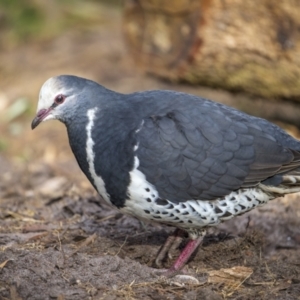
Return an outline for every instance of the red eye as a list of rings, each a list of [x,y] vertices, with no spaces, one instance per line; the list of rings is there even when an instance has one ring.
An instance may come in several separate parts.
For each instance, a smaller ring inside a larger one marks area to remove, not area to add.
[[[54,100],[56,104],[60,104],[64,102],[65,98],[65,96],[60,94],[61,95],[56,96],[55,100]]]

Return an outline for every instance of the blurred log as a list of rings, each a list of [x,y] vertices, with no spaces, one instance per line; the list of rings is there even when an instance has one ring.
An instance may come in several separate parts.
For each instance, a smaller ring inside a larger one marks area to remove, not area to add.
[[[138,65],[148,72],[168,79],[172,81],[184,81],[194,84],[198,84],[224,88],[228,90],[234,90],[245,91],[265,97],[288,97],[300,101],[300,0],[263,0],[259,1],[229,0],[126,0],[124,11],[124,30],[129,49]]]

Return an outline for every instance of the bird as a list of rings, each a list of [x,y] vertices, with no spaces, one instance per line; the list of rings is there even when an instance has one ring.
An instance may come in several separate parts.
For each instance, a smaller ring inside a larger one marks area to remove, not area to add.
[[[175,91],[161,90],[142,91],[129,94],[123,94],[110,90],[91,80],[71,75],[61,75],[48,79],[41,88],[37,108],[37,113],[31,124],[32,129],[36,128],[41,122],[56,119],[65,124],[71,149],[81,169],[96,190],[105,201],[123,213],[133,216],[139,219],[157,222],[176,227],[175,232],[169,236],[157,255],[156,263],[159,267],[172,248],[177,247],[186,232],[189,238],[187,244],[171,267],[162,272],[163,276],[171,277],[181,272],[193,253],[202,243],[208,228],[265,204],[272,199],[300,191],[300,142],[276,125],[264,119],[249,115],[225,105],[193,95]]]

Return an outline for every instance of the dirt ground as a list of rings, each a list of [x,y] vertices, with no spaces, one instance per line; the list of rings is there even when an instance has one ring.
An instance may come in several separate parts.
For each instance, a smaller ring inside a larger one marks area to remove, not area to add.
[[[194,283],[183,283],[175,279],[162,279],[154,274],[153,261],[158,250],[173,228],[156,224],[144,224],[133,218],[123,215],[103,202],[81,173],[69,148],[64,126],[56,122],[45,123],[32,132],[29,125],[34,115],[40,86],[50,76],[67,73],[91,78],[110,88],[124,93],[147,89],[173,89],[191,92],[223,102],[240,96],[205,88],[195,88],[167,83],[144,75],[134,67],[123,41],[121,15],[119,11],[108,9],[101,9],[98,22],[89,27],[68,29],[56,37],[39,42],[31,42],[16,48],[2,50],[0,60],[0,266],[0,299],[177,299],[300,299],[300,195],[294,195],[273,201],[265,206],[223,224],[209,234],[203,245],[188,263],[188,270],[199,281]],[[172,261],[165,261],[165,267],[169,267]],[[24,113],[20,113],[25,104]],[[179,248],[173,258],[179,254]]]

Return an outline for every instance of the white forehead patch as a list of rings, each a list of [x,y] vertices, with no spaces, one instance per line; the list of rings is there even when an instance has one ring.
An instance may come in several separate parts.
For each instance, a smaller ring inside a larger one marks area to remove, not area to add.
[[[45,82],[41,88],[39,95],[39,99],[38,103],[37,112],[41,110],[41,109],[45,109],[49,108],[52,104],[54,99],[53,96],[55,91],[53,89],[53,84],[54,78],[50,78]]]
[[[37,112],[41,110],[42,109],[46,109],[50,107],[53,103],[56,96],[60,94],[64,94],[64,96],[66,92],[66,88],[62,85],[57,77],[52,77],[45,82],[41,88],[39,96],[38,106],[37,108]]]

